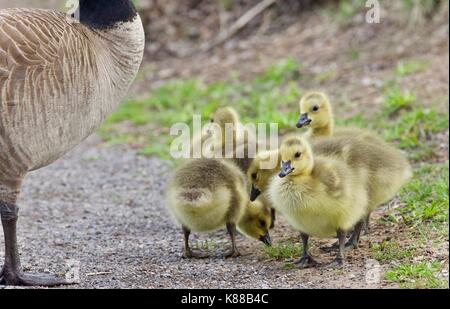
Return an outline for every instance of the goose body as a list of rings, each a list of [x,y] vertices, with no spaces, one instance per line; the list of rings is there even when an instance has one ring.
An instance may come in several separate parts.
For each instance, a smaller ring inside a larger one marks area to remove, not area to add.
[[[22,270],[17,246],[16,225],[18,214],[17,200],[23,179],[27,173],[45,166],[58,159],[91,134],[118,105],[125,95],[136,75],[142,60],[145,42],[143,26],[131,0],[79,0],[80,22],[62,13],[50,10],[32,9],[0,9],[0,211],[5,238],[5,264],[0,273],[0,283],[11,285],[41,285],[48,286],[69,283],[64,280],[46,276],[27,275]]]
[[[143,57],[144,37],[142,25],[138,14],[133,20],[122,23],[111,29],[93,29],[83,24],[72,21],[63,13],[48,10],[28,9],[8,9],[0,11],[0,148],[4,150],[0,154],[0,178],[17,178],[27,172],[47,165],[60,157],[90,135],[117,106],[123,98],[136,75]]]

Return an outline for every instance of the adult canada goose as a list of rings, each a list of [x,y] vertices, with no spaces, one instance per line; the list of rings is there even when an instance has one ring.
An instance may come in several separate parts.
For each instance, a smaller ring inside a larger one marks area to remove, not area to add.
[[[145,40],[143,26],[131,0],[79,0],[80,23],[61,12],[37,9],[0,9],[0,211],[5,240],[5,263],[0,275],[1,283],[9,285],[32,285],[51,286],[70,283],[63,279],[42,275],[25,274],[21,267],[16,236],[16,224],[18,217],[18,208],[16,204],[22,181],[27,173],[45,166],[58,159],[91,134],[121,101],[135,77],[142,61]]]

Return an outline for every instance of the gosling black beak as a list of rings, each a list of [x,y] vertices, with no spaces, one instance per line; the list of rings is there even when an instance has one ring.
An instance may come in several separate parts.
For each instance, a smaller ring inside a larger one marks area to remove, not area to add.
[[[297,128],[301,128],[310,124],[311,123],[311,119],[308,118],[308,113],[302,113],[304,114],[300,114],[300,117],[296,125]]]
[[[252,202],[256,200],[256,199],[261,193],[261,191],[260,190],[256,188],[252,185],[251,191],[250,194],[250,199]]]
[[[271,238],[270,237],[269,232],[265,232],[267,233],[262,236],[260,236],[259,240],[263,242],[266,246],[271,246],[272,244]]]
[[[295,169],[291,167],[291,161],[286,161],[288,162],[282,162],[281,171],[280,169],[279,177],[282,178],[283,178],[289,174]]]

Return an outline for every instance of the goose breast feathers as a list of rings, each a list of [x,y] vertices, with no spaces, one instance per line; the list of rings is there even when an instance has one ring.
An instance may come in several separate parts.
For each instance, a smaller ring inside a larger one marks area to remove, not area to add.
[[[144,46],[144,31],[138,14],[131,22],[119,24],[110,29],[94,30],[71,19],[62,13],[48,10],[30,9],[0,9],[0,147],[4,150],[0,156],[0,162],[8,162],[10,167],[18,172],[24,172],[44,166],[57,159],[93,132],[110,112],[119,104],[136,75],[142,59]]]

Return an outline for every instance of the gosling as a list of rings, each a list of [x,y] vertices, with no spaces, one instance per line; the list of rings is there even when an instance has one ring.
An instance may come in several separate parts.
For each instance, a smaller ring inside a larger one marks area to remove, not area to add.
[[[332,136],[339,137],[359,137],[364,138],[369,141],[382,142],[382,140],[369,131],[354,127],[339,128],[335,130],[335,124],[332,107],[328,96],[322,92],[310,92],[303,96],[299,103],[300,109],[300,116],[296,125],[297,128],[309,127],[309,131],[305,133],[307,138],[315,138]]]
[[[358,151],[357,147],[350,145],[356,141],[364,140],[363,146],[365,150],[367,143],[373,143],[372,150],[376,152],[374,156],[370,151],[366,154],[373,157],[377,154],[384,153],[386,157],[380,159],[380,162],[374,166],[367,166],[371,172],[384,166],[391,165],[394,169],[390,171],[386,171],[387,175],[396,179],[402,178],[404,170],[409,170],[409,164],[400,153],[395,148],[388,144],[375,134],[367,130],[353,127],[348,127],[335,129],[333,111],[330,101],[326,94],[322,92],[309,92],[300,100],[300,116],[296,126],[300,128],[308,126],[309,129],[305,136],[314,144],[320,138],[328,137],[343,138],[334,144],[327,142],[323,143],[319,141],[321,145],[318,150],[313,144],[313,149],[320,151],[324,149],[327,152],[335,153],[341,151],[343,146],[351,148],[351,151],[357,151],[356,157],[364,161],[366,157],[361,157],[365,151]],[[365,233],[369,233],[369,226],[370,212],[363,225]],[[385,194],[387,198],[383,198],[384,202],[388,200],[394,195],[390,194]],[[383,195],[383,193],[374,192],[375,195]],[[384,192],[384,187],[379,189]],[[397,186],[393,191],[397,191]],[[376,182],[375,179],[372,183]]]
[[[307,139],[299,136],[293,136],[286,139],[280,147],[281,167],[278,177],[273,178],[269,186],[269,197],[277,211],[281,212],[292,226],[300,231],[303,245],[303,255],[296,264],[301,269],[319,264],[308,254],[308,242],[309,236],[324,237],[333,237],[337,236],[339,244],[339,251],[334,261],[330,263],[330,267],[339,267],[343,266],[346,233],[365,217],[368,201],[365,175],[360,173],[354,168],[338,158],[331,156],[314,155]]]
[[[191,231],[200,232],[214,231],[225,225],[231,240],[231,250],[224,257],[238,257],[240,253],[236,245],[236,225],[240,232],[250,237],[258,239],[267,245],[271,244],[269,229],[271,223],[270,212],[259,202],[250,202],[245,190],[246,186],[245,176],[234,163],[226,160],[199,158],[185,161],[176,172],[169,184],[167,192],[167,207],[174,218],[182,227],[184,238],[184,246],[183,257],[188,258],[195,257],[200,258],[205,257],[192,252],[189,245],[189,238]]]

